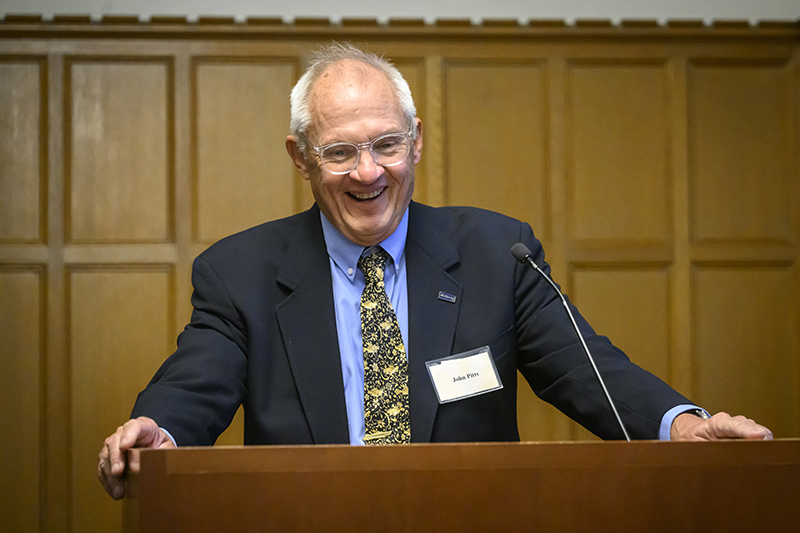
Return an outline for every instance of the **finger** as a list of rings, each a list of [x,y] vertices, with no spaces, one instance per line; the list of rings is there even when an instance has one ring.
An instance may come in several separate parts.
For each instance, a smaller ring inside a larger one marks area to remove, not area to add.
[[[111,494],[112,491],[106,474],[99,466],[98,469],[98,478],[101,483],[106,491],[107,493]]]
[[[743,416],[734,416],[729,420],[726,428],[730,436],[742,438],[749,438],[757,433],[761,436],[760,427],[755,422]]]
[[[102,471],[108,467],[109,461],[109,455],[108,448],[106,443],[108,439],[104,443],[98,455],[98,472]]]
[[[99,480],[108,494],[114,499],[118,499],[124,496],[124,488],[118,476],[114,474],[111,457],[110,448],[116,448],[116,433],[108,438],[107,438],[98,456],[98,476]],[[118,469],[120,473],[124,469],[120,466]]]
[[[109,487],[107,479],[108,475],[105,470],[107,463],[107,456],[104,457],[104,453],[101,451],[98,461],[98,478],[108,493],[109,491]]]
[[[129,471],[134,473],[138,473],[140,469],[140,448],[132,448],[127,451],[127,458]]]
[[[106,439],[104,447],[105,451],[100,453],[103,453],[107,456],[107,464],[108,474],[117,476],[121,475],[124,470],[125,462],[124,456],[120,450],[120,438],[122,431],[122,427],[119,427],[115,433]]]
[[[102,473],[106,477],[113,476],[111,463],[109,457],[109,453],[107,445],[104,445],[99,455],[98,462],[98,471]]]
[[[115,500],[119,500],[125,496],[125,483],[123,479],[118,477],[111,477],[107,479],[108,485],[106,489],[109,495]]]
[[[717,413],[711,420],[711,429],[714,435],[719,438],[740,438],[749,439],[768,440],[772,438],[772,434],[769,429],[741,415],[732,417],[726,413]]]
[[[103,470],[99,470],[99,478],[101,483],[106,491],[113,499],[117,500],[121,498],[125,495],[125,488],[124,483],[121,478],[113,476],[108,476]]]
[[[745,419],[744,421],[737,421],[736,424],[735,430],[738,436],[742,438],[754,440],[772,440],[772,434],[769,429],[749,419]]]
[[[120,477],[112,475],[112,474],[102,467],[105,465],[100,464],[98,467],[98,477],[105,490],[113,499],[117,500],[121,498],[125,495],[125,487],[124,483]]]
[[[120,450],[126,450],[135,447],[156,447],[162,442],[162,432],[155,421],[146,417],[138,417],[140,418],[130,420],[123,425],[123,431],[121,437]]]
[[[141,437],[142,429],[142,423],[137,419],[132,419],[124,423],[118,431],[120,432],[119,439],[119,447],[121,451],[124,451],[139,444],[139,441]]]

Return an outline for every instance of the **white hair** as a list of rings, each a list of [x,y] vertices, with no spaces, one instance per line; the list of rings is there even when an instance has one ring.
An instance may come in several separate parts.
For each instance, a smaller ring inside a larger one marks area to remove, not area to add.
[[[396,67],[390,62],[374,54],[364,52],[347,42],[343,43],[334,42],[312,53],[311,60],[308,67],[294,87],[290,95],[291,117],[290,128],[301,152],[306,153],[306,134],[312,120],[309,104],[309,97],[314,83],[326,69],[335,63],[346,60],[357,60],[383,73],[394,87],[402,110],[408,121],[409,128],[413,127],[416,110],[408,83]],[[416,130],[412,133],[416,136]]]

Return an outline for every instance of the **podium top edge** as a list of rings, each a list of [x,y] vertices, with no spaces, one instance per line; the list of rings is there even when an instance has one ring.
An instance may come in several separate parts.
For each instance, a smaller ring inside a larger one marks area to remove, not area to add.
[[[371,447],[341,445],[189,447],[172,450],[143,450],[141,458],[142,468],[154,467],[168,474],[190,473],[200,471],[204,473],[267,472],[309,472],[411,470],[538,470],[558,468],[661,467],[714,467],[735,465],[768,466],[800,466],[800,439],[781,439],[773,441],[750,441],[686,442],[674,443],[655,441],[623,442],[572,442],[469,443],[463,444],[442,443]]]

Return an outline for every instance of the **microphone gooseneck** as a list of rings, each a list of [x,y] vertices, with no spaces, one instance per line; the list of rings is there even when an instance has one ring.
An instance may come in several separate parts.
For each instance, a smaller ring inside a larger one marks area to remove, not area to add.
[[[573,327],[588,358],[608,402],[625,437],[628,442],[631,440],[605,384],[592,355],[578,326],[567,302],[563,294],[552,280],[533,260],[532,254],[525,244],[518,242],[512,246],[511,252],[515,259],[521,263],[529,266],[538,272],[551,285],[558,295],[569,317]]]

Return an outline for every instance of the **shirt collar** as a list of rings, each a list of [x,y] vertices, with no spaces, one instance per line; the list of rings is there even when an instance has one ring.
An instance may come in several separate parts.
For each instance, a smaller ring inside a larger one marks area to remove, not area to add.
[[[347,276],[350,281],[354,280],[358,260],[364,251],[364,247],[351,241],[346,237],[326,218],[320,210],[320,215],[324,237],[328,254],[341,271]],[[408,229],[408,216],[409,212],[407,208],[396,230],[387,238],[378,244],[391,256],[395,265],[399,264],[404,251]]]

